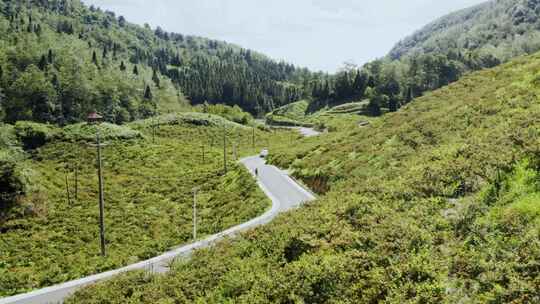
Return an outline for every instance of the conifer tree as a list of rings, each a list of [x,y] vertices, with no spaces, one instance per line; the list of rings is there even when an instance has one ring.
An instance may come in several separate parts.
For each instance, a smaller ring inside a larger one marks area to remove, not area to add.
[[[147,84],[144,94],[144,99],[148,100],[152,100],[153,97],[150,86],[148,85]]]
[[[154,68],[153,73],[152,80],[153,80],[156,86],[156,87],[160,88],[160,80],[156,70]]]
[[[53,76],[51,80],[52,85],[54,86],[56,90],[59,90],[60,86],[60,85],[57,74],[53,74]]]
[[[137,65],[134,65],[133,72],[133,74],[138,76],[139,74],[138,68]]]
[[[98,65],[97,56],[95,51],[93,51],[92,56],[92,63],[94,63],[97,67]]]
[[[53,63],[53,53],[51,49],[49,49],[48,52],[48,63],[51,64]]]
[[[46,68],[48,63],[45,55],[42,55],[39,64],[38,62],[38,67],[41,71],[45,71]]]

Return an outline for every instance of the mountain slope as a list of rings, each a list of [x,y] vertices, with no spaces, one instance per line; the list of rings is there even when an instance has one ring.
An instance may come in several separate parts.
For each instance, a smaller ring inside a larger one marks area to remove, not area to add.
[[[96,170],[96,149],[90,143],[95,141],[95,127],[85,123],[70,125],[63,128],[30,122],[19,122],[13,126],[0,123],[0,297],[22,293],[123,266],[155,256],[171,248],[191,241],[193,225],[192,219],[193,189],[197,186],[198,235],[202,237],[219,232],[262,214],[270,204],[245,167],[235,164],[237,158],[252,155],[271,144],[288,144],[299,136],[296,132],[283,131],[270,133],[235,123],[219,116],[206,113],[181,113],[164,115],[119,126],[105,123],[100,126],[102,139],[108,145],[102,149],[103,164],[107,257],[100,257],[98,192]],[[224,173],[224,136],[226,136],[228,171]]]
[[[455,83],[417,99],[400,111],[375,120],[369,126],[298,141],[295,147],[284,148],[271,158],[283,165],[290,165],[293,173],[322,194],[319,201],[283,216],[275,222],[233,241],[199,253],[190,261],[177,263],[170,274],[149,278],[145,273],[133,273],[79,292],[67,303],[181,302],[300,303],[485,303],[536,302],[539,272],[536,262],[540,257],[538,200],[540,168],[540,122],[539,86],[540,54],[518,59],[496,68],[471,74]]]
[[[390,51],[389,56],[393,59],[398,59],[416,53],[439,53],[446,54],[453,51],[465,50],[489,53],[500,61],[506,61],[512,57],[540,49],[540,32],[538,28],[540,21],[539,15],[540,9],[540,0],[502,0],[498,1],[491,1],[453,13],[436,20],[400,42]]]
[[[237,105],[254,114],[264,113],[274,108],[298,99],[302,89],[290,81],[298,82],[308,70],[300,70],[289,64],[275,62],[260,54],[225,43],[202,38],[166,32],[159,28],[154,30],[128,23],[124,17],[92,7],[88,7],[78,0],[30,1],[17,0],[13,1],[0,0],[0,90],[4,96],[1,100],[0,118],[6,121],[31,120],[43,122],[68,123],[83,120],[89,111],[96,109],[105,114],[107,120],[119,123],[153,115],[157,111],[166,112],[185,107],[185,97],[195,103],[211,102]]]
[[[369,63],[358,69],[348,69],[333,76],[320,79],[311,86],[314,99],[312,107],[318,108],[367,99],[370,99],[371,115],[381,115],[381,108],[395,111],[415,98],[425,93],[442,87],[459,79],[467,73],[496,66],[518,56],[533,53],[540,50],[540,0],[494,0],[450,14],[431,23],[397,44],[387,56]]]

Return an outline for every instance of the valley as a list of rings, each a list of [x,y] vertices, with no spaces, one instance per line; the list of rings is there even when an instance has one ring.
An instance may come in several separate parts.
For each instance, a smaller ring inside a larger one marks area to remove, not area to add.
[[[0,0],[0,303],[223,303],[538,303],[540,239],[540,0],[490,0],[443,16],[396,42],[388,53],[359,65],[348,61],[334,73],[312,71],[235,44],[128,22],[125,17],[78,0]],[[344,30],[349,24],[343,14],[365,10],[336,2],[323,9],[311,2],[298,16],[306,30],[323,16],[333,16],[332,26]],[[103,170],[104,249],[100,248],[99,171]],[[259,12],[261,26],[276,17]],[[309,6],[316,6],[319,18],[306,15]],[[204,20],[226,28],[232,25],[222,20]],[[365,41],[365,48],[375,48],[377,41]],[[286,48],[285,39],[271,44]],[[364,13],[350,18],[375,18]],[[268,30],[285,30],[274,24]],[[380,9],[376,17],[388,15]]]

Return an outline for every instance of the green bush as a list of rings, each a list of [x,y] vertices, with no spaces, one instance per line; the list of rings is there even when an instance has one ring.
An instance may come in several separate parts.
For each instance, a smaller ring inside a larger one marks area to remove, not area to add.
[[[98,126],[85,123],[80,123],[78,124],[68,125],[62,129],[62,133],[58,137],[64,140],[87,141],[94,141],[96,138],[96,131],[98,127],[100,131],[100,135],[103,140],[125,140],[142,138],[142,134],[138,131],[133,130],[127,126],[123,126],[107,123],[103,123]]]
[[[25,150],[33,150],[38,148],[44,145],[51,140],[58,134],[59,130],[55,127],[51,125],[37,123],[25,121],[20,121],[15,124],[14,128],[16,135],[22,143]]]
[[[218,115],[195,112],[185,112],[183,113],[167,114],[131,123],[130,126],[137,128],[152,128],[153,126],[180,125],[182,124],[196,126],[218,127],[237,128],[246,129],[246,127],[240,124],[227,119]]]
[[[28,181],[24,173],[23,167],[20,163],[22,157],[10,150],[0,149],[0,223],[8,217],[10,211],[16,204],[18,199],[25,194],[28,188]]]

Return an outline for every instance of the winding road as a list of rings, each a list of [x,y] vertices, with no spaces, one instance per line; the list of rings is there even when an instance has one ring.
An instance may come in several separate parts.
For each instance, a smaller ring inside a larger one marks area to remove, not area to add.
[[[260,187],[272,201],[272,208],[262,215],[254,219],[194,243],[180,247],[148,260],[140,262],[118,269],[90,276],[32,292],[11,297],[0,299],[0,304],[33,304],[60,303],[80,288],[112,277],[125,272],[137,270],[145,270],[160,273],[167,272],[171,262],[178,258],[186,258],[195,250],[211,246],[215,243],[227,237],[232,237],[239,233],[270,222],[281,213],[297,207],[306,202],[315,200],[315,196],[291,179],[286,172],[281,170],[274,166],[266,165],[264,159],[255,156],[240,160],[257,180]],[[255,171],[259,172],[257,177]]]

